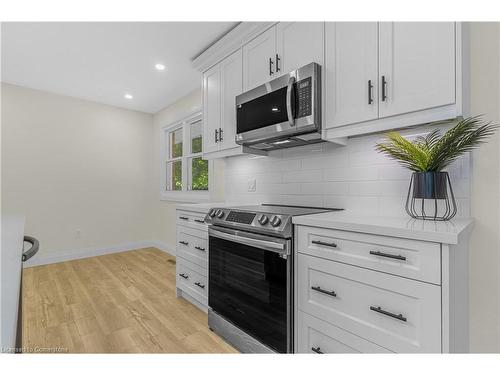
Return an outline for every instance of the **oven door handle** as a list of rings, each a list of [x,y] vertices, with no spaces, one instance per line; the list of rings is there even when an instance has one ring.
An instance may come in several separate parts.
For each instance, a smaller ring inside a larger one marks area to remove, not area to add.
[[[287,88],[286,97],[286,104],[288,121],[291,127],[295,125],[295,120],[292,105],[292,98],[293,86],[296,80],[294,76],[291,76],[289,79]]]
[[[233,234],[225,232],[209,227],[209,236],[215,237],[246,245],[247,245],[274,252],[281,254],[285,256],[289,255],[289,248],[286,243],[282,243],[248,237],[240,234]]]

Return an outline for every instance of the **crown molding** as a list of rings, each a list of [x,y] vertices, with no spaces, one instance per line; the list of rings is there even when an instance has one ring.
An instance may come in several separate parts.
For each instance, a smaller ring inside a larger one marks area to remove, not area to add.
[[[242,22],[219,39],[199,55],[192,60],[192,66],[199,71],[203,72],[205,71],[223,59],[266,30],[276,24],[278,22]]]

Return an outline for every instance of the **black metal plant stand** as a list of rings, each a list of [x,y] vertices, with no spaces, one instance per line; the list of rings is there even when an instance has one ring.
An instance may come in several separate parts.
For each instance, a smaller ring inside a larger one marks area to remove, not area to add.
[[[457,207],[448,172],[415,172],[412,174],[406,202],[406,212],[412,217],[417,219],[439,221],[446,221],[451,219],[457,214]]]

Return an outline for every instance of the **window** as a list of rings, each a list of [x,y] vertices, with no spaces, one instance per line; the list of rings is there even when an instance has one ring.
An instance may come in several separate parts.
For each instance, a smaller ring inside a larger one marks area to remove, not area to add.
[[[199,200],[208,199],[209,181],[209,161],[202,159],[202,135],[203,131],[202,124],[201,115],[199,113],[171,126],[164,127],[162,131],[163,144],[162,180],[161,193],[162,199],[171,200]]]

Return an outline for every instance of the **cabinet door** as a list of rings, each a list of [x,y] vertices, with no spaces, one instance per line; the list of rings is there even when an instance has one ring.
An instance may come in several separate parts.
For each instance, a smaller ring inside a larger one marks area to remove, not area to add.
[[[455,22],[393,22],[380,24],[379,42],[380,50],[379,56],[380,94],[379,116],[384,117],[443,106],[455,103],[455,48]],[[385,80],[385,88],[384,88],[381,81]]]
[[[219,146],[217,134],[221,125],[221,74],[220,65],[218,64],[205,72],[203,76],[203,125],[204,129],[203,144],[203,152],[208,153],[218,151]]]
[[[374,22],[327,22],[326,27],[326,61],[325,65],[326,99],[326,127],[330,128],[374,119],[378,118],[378,97],[377,92],[378,70],[378,24]]]
[[[236,129],[236,106],[235,97],[242,93],[242,53],[240,49],[222,61],[220,64],[222,83],[222,127],[223,132],[221,137],[222,141],[219,146],[220,150],[232,148],[239,146],[235,143]]]
[[[274,61],[276,52],[276,27],[274,26],[269,29],[252,40],[250,42],[243,46],[243,86],[244,92],[270,80],[275,73],[275,65]]]
[[[277,53],[280,60],[276,62],[276,68],[278,75],[284,74],[313,62],[323,65],[324,55],[324,22],[280,22],[277,26]]]

